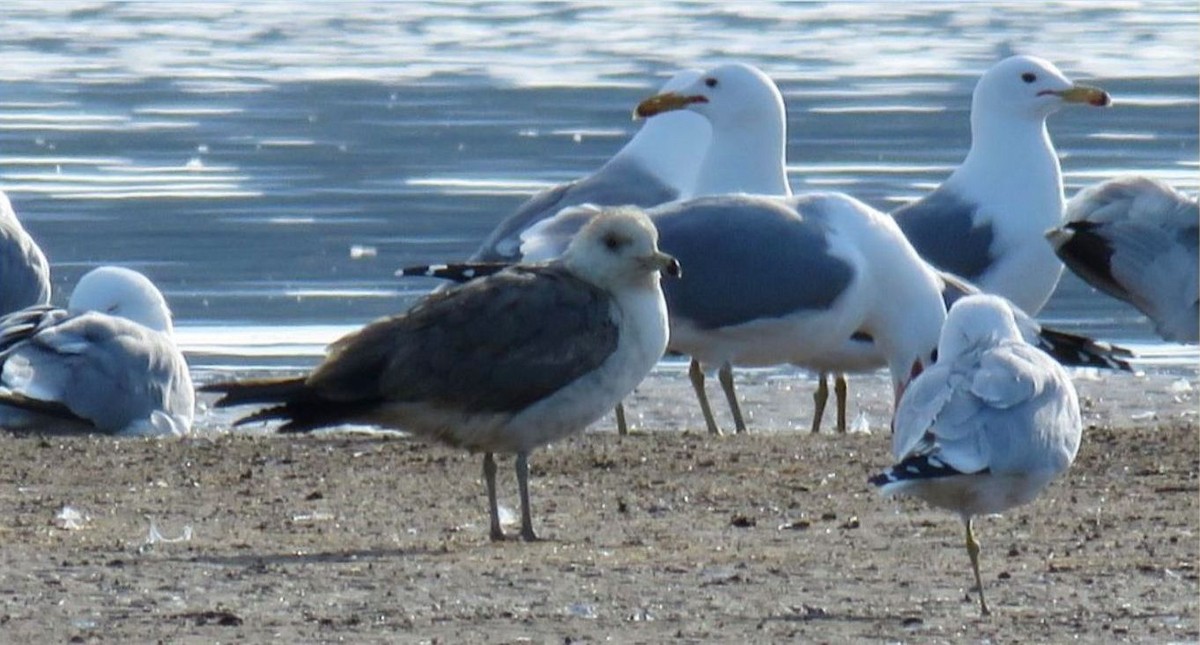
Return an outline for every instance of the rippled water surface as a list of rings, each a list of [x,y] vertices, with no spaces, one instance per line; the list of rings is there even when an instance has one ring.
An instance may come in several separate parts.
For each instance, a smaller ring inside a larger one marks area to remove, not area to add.
[[[1051,131],[1063,161],[1068,196],[1081,186],[1127,171],[1153,175],[1194,193],[1199,185],[1197,136],[1200,17],[1194,2],[996,3],[649,3],[644,7],[599,2],[415,3],[130,3],[9,1],[0,10],[0,185],[51,259],[60,302],[87,267],[119,262],[143,269],[163,288],[176,313],[181,339],[197,367],[309,365],[328,340],[375,317],[402,310],[430,284],[391,277],[400,265],[466,257],[497,221],[539,188],[592,171],[636,130],[629,110],[675,70],[737,59],[759,65],[780,83],[789,111],[789,174],[795,189],[841,189],[884,209],[923,194],[943,179],[967,151],[969,94],[980,72],[1008,53],[1032,53],[1055,61],[1070,77],[1103,86],[1117,99],[1111,110],[1072,108],[1052,117]],[[1159,343],[1138,312],[1092,292],[1068,275],[1042,316],[1049,322],[1140,347],[1167,365],[1195,362],[1195,353]]]

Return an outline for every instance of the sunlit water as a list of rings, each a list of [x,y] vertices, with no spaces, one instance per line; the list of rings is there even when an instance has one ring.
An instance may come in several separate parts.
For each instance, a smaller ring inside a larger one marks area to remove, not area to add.
[[[83,271],[100,263],[121,263],[140,268],[162,287],[175,311],[181,341],[196,369],[293,368],[314,363],[325,343],[375,317],[403,310],[431,284],[392,277],[397,266],[467,257],[493,225],[535,190],[594,170],[636,130],[629,110],[674,71],[737,58],[760,66],[779,82],[789,107],[789,175],[796,190],[836,188],[886,210],[932,189],[960,161],[969,145],[968,100],[976,78],[989,64],[1014,51],[1053,59],[1069,76],[1106,87],[1117,100],[1112,109],[1072,108],[1052,117],[1051,130],[1062,158],[1068,191],[1127,171],[1153,175],[1194,193],[1198,186],[1197,111],[1200,23],[1194,2],[998,3],[654,3],[641,8],[614,3],[137,3],[7,2],[1,10],[0,184],[51,259],[60,303]],[[1042,316],[1047,323],[1132,345],[1151,356],[1150,369],[1195,365],[1196,351],[1160,343],[1137,311],[1090,291],[1069,274]]]

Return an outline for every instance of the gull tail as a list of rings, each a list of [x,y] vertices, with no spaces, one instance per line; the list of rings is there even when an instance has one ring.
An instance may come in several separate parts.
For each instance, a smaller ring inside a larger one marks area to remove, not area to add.
[[[465,283],[477,278],[492,275],[510,266],[510,263],[496,262],[466,262],[462,263],[421,265],[402,268],[395,273],[399,277],[427,277],[443,279],[458,283]]]
[[[278,377],[238,381],[218,382],[200,386],[199,391],[221,393],[221,397],[214,403],[214,407],[228,407],[250,404],[262,404],[271,406],[242,417],[234,422],[235,426],[275,420],[285,421],[277,430],[285,433],[306,432],[347,422],[358,412],[368,409],[371,405],[365,401],[344,402],[327,399],[308,386],[306,377]]]
[[[906,458],[883,472],[869,478],[868,483],[881,489],[880,492],[886,495],[903,494],[909,484],[924,480],[943,478],[967,474],[988,474],[988,469],[975,473],[964,473],[951,466],[933,454],[921,454]]]
[[[1136,357],[1132,351],[1121,346],[1099,341],[1083,336],[1042,327],[1038,333],[1038,347],[1050,355],[1063,365],[1079,367],[1092,367],[1130,372],[1134,371],[1127,359]]]

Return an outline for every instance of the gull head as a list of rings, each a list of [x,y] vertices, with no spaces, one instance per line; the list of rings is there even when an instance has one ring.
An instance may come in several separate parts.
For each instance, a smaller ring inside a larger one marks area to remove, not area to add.
[[[94,311],[125,318],[148,328],[168,334],[172,332],[171,314],[163,295],[151,281],[139,272],[124,267],[102,266],[87,273],[79,280],[69,300],[68,310],[75,314]]]
[[[949,311],[939,339],[938,351],[940,360],[951,360],[966,353],[994,346],[1003,341],[1021,340],[1022,338],[1011,303],[1002,297],[986,294],[976,294],[961,298],[953,304]]]
[[[979,79],[973,94],[972,115],[995,114],[1035,121],[1041,121],[1067,104],[1083,104],[1100,107],[1111,105],[1111,99],[1108,93],[1101,89],[1072,82],[1050,62],[1034,56],[1020,55],[1006,58],[993,66]]]
[[[729,63],[712,68],[690,82],[642,101],[635,110],[635,117],[646,118],[674,110],[690,110],[705,116],[716,129],[739,123],[750,123],[761,120],[782,121],[785,113],[782,96],[776,84],[761,70],[743,63]]]
[[[657,246],[657,231],[647,214],[631,206],[605,209],[595,216],[572,240],[563,256],[563,261],[569,269],[581,278],[610,291],[630,286],[657,285],[660,272],[676,278],[681,274],[679,264],[674,257],[659,250]]]

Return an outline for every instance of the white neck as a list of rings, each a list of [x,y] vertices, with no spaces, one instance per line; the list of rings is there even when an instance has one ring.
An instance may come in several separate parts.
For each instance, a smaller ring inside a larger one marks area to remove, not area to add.
[[[786,177],[786,143],[783,123],[767,124],[759,122],[750,127],[730,127],[715,133],[697,177],[695,192],[688,197],[734,193],[741,193],[788,196],[792,193]]]
[[[632,160],[665,184],[675,189],[682,195],[691,193],[695,185],[698,173],[711,137],[709,124],[702,116],[688,111],[676,111],[658,115],[647,120],[633,138],[610,160]]]
[[[1007,204],[1011,212],[999,213],[1006,217],[1029,222],[1027,234],[1042,236],[1045,230],[1060,223],[1064,204],[1061,168],[1043,118],[1017,117],[1001,115],[972,114],[972,145],[965,160],[946,184],[983,203]]]

